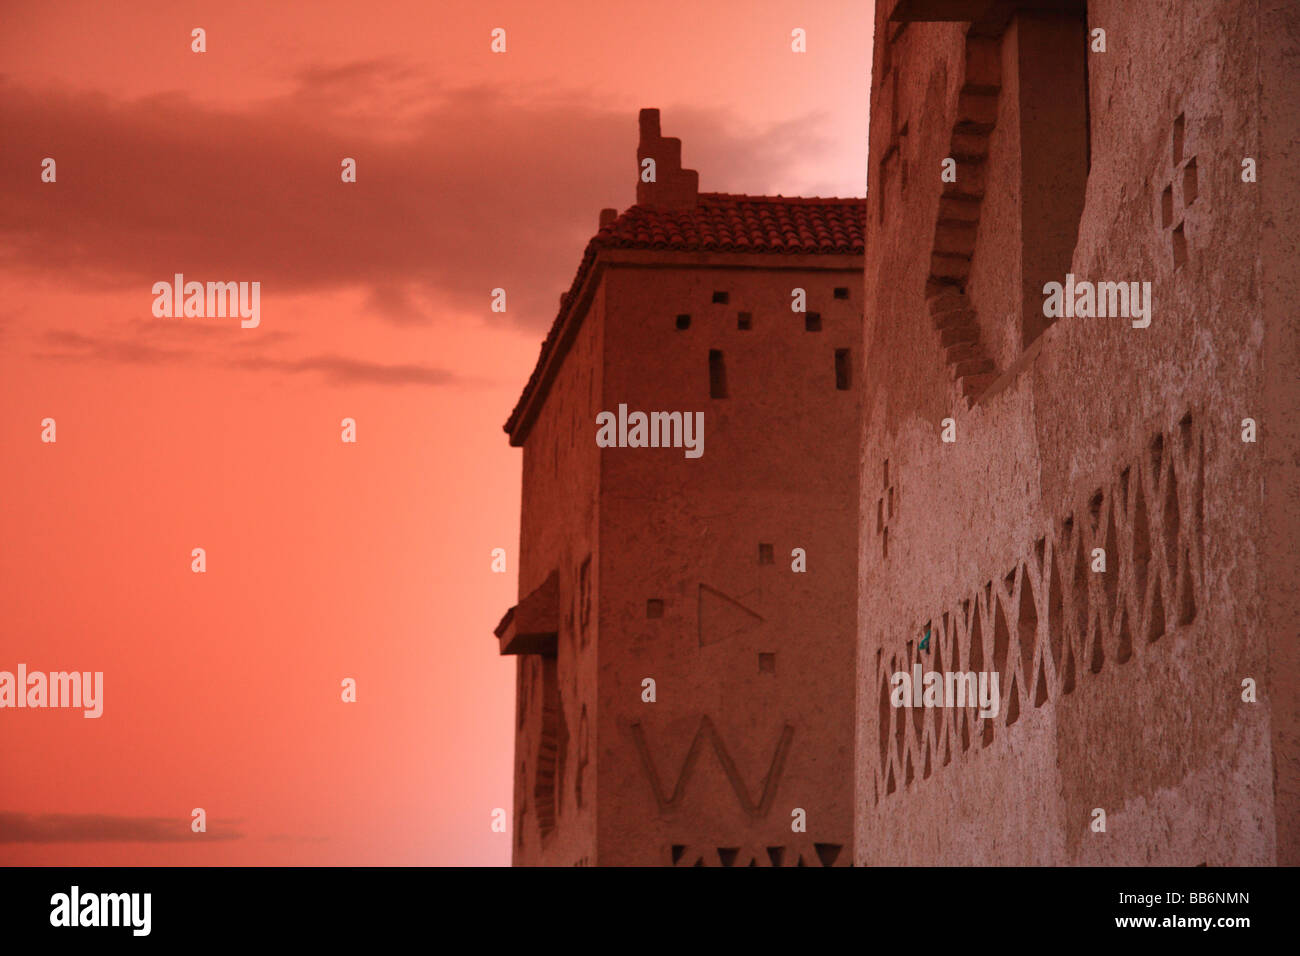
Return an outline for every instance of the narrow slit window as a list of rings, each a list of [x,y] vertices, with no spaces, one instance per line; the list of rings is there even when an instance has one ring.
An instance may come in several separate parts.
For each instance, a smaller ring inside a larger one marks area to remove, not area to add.
[[[851,362],[850,349],[835,349],[835,377],[837,390],[849,390],[851,386]]]
[[[727,398],[726,372],[722,350],[710,350],[708,357],[710,394],[710,398]]]

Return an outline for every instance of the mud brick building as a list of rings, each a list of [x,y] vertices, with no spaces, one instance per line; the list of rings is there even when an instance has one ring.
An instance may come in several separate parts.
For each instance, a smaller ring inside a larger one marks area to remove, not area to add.
[[[987,0],[881,0],[876,4],[866,247],[861,511],[855,860],[860,864],[1296,864],[1300,859],[1297,591],[1297,268],[1289,224],[1296,222],[1298,8],[1271,2],[991,2]],[[999,715],[979,722],[972,708],[899,708],[890,702],[890,676],[920,661],[926,671],[997,671],[1002,679]],[[1045,316],[1045,284],[1150,282],[1150,325],[1125,317]],[[1257,424],[1257,442],[1243,441],[1245,418]],[[1257,702],[1243,701],[1245,680],[1257,683]],[[942,177],[946,159],[955,160],[955,182]]]
[[[681,168],[681,141],[660,136],[658,110],[641,112],[637,204],[623,213],[605,209],[506,430],[524,456],[518,602],[496,628],[501,652],[518,657],[514,861],[518,865],[846,865],[851,862],[856,581],[858,417],[864,201],[699,193],[697,173]],[[703,454],[689,458],[681,447],[597,447],[597,415],[637,412],[703,413]],[[645,181],[646,159],[654,160],[654,182]],[[801,288],[807,311],[791,311]]]

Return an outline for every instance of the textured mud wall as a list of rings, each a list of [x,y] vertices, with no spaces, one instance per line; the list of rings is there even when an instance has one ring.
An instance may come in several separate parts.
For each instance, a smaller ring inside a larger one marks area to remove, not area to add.
[[[606,274],[607,328],[604,409],[704,412],[704,454],[688,460],[681,449],[611,448],[602,453],[601,503],[599,864],[697,865],[844,865],[851,862],[857,389],[837,376],[836,351],[845,349],[848,375],[860,375],[860,258],[838,260],[839,271],[773,271],[767,256],[762,269],[613,267]],[[710,351],[720,351],[726,397],[711,398]],[[807,308],[819,321],[791,312],[791,288],[807,289]],[[791,832],[793,809],[806,811],[806,832]],[[806,573],[791,571],[795,547],[806,551]],[[642,700],[645,678],[655,680],[656,702]],[[677,329],[677,315],[690,315],[689,329]],[[749,314],[750,329],[739,329],[741,312]],[[714,303],[714,292],[726,292],[728,303]]]
[[[593,864],[595,854],[596,638],[598,626],[595,604],[599,559],[597,548],[599,461],[592,437],[574,423],[594,420],[601,393],[604,300],[599,290],[524,445],[519,585],[521,600],[538,587],[554,570],[559,572],[560,624],[556,656],[521,655],[517,663],[514,822],[514,865],[556,865]]]
[[[1300,475],[1296,459],[1300,443],[1300,323],[1295,306],[1300,299],[1300,251],[1297,247],[1295,223],[1300,220],[1300,202],[1294,185],[1300,181],[1300,109],[1300,5],[1276,0],[1259,3],[1256,14],[1260,40],[1260,163],[1265,172],[1260,181],[1265,366],[1263,428],[1267,429],[1264,488],[1265,499],[1263,560],[1268,571],[1264,594],[1270,663],[1268,687],[1275,769],[1278,864],[1300,865],[1300,642],[1295,621],[1300,620],[1300,549],[1296,545],[1300,520]]]
[[[863,408],[859,616],[856,860],[864,864],[1271,864],[1281,853],[1274,797],[1275,688],[1253,705],[1241,701],[1242,678],[1264,682],[1270,665],[1263,597],[1274,568],[1263,553],[1265,451],[1241,440],[1241,421],[1263,407],[1265,357],[1260,188],[1240,181],[1241,161],[1260,144],[1256,7],[1243,3],[1140,4],[1088,3],[1088,28],[1105,28],[1107,51],[1087,54],[1091,166],[1070,270],[1082,281],[1150,281],[1155,305],[1149,328],[1134,328],[1127,318],[1060,318],[1022,351],[1026,318],[1021,310],[1023,258],[1015,232],[1039,221],[1022,217],[1028,175],[994,140],[1025,119],[1007,91],[1033,63],[1008,80],[1005,35],[997,118],[966,264],[934,258],[943,187],[938,174],[964,110],[962,89],[978,71],[960,24],[911,23],[884,54],[894,30],[878,19],[871,144],[871,181],[894,193],[869,199],[865,342],[869,361]],[[959,708],[892,708],[888,677],[920,660],[925,670],[998,670],[1000,713],[986,722]],[[905,191],[878,170],[903,121],[916,154]],[[952,330],[975,326],[990,369],[963,366],[971,341],[952,342]],[[970,269],[967,290],[934,282],[936,268]],[[892,493],[896,505],[886,528],[867,520]],[[1106,551],[1106,572],[1092,571],[1093,548]],[[956,442],[940,441],[946,418],[952,418]],[[1106,832],[1093,832],[1096,809],[1105,810]],[[927,651],[919,647],[927,622],[934,634]]]

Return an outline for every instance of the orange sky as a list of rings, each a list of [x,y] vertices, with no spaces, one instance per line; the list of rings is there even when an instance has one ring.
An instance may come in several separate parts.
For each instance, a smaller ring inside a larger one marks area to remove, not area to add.
[[[602,208],[635,201],[637,109],[656,105],[704,190],[795,195],[863,195],[872,4],[860,2],[461,3],[50,2],[0,9],[0,669],[104,671],[104,716],[94,721],[73,710],[0,709],[0,864],[508,864],[511,835],[490,832],[492,808],[510,808],[514,660],[499,658],[491,629],[515,598],[520,458],[501,431]],[[261,325],[242,330],[238,319],[154,318],[151,286],[180,272],[197,281],[260,281]],[[509,574],[490,573],[490,550],[508,548]],[[357,183],[340,183],[342,157],[357,159]],[[208,833],[189,832],[192,808],[207,810]],[[807,54],[789,52],[792,28],[807,30]],[[507,29],[507,53],[489,52],[492,28]],[[339,441],[342,418],[357,420],[357,444]],[[488,310],[494,287],[507,289],[507,313]],[[207,53],[190,52],[192,28],[207,30]],[[342,678],[357,679],[357,703],[340,701]],[[40,182],[41,160],[57,160],[57,183]],[[207,573],[189,570],[194,547],[207,549]],[[57,420],[57,443],[40,441],[45,417]]]

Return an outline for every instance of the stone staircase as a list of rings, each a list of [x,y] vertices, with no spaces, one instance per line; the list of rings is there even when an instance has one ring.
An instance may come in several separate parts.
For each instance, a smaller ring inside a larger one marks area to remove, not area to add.
[[[995,365],[983,348],[973,307],[965,291],[974,250],[985,186],[990,136],[995,128],[1000,87],[1000,40],[990,37],[968,36],[966,43],[966,77],[959,94],[957,117],[951,133],[949,154],[957,163],[957,182],[943,182],[926,289],[927,306],[957,384],[968,408],[997,375]]]

